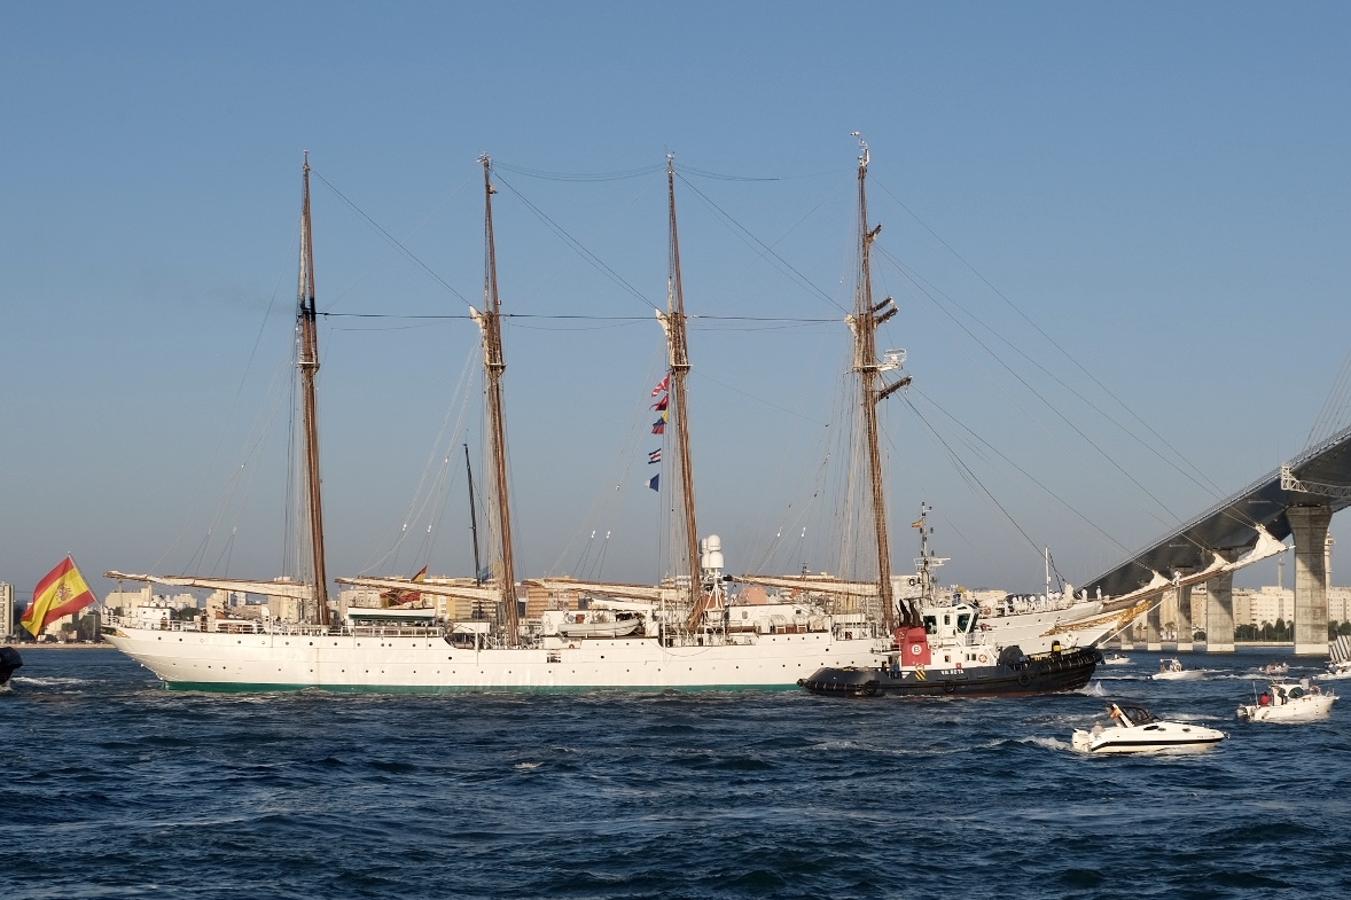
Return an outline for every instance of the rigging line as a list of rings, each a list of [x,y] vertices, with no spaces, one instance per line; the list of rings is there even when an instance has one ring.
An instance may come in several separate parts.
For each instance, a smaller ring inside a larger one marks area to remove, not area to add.
[[[819,427],[830,428],[830,422],[822,422],[807,415],[764,399],[711,376],[702,370],[695,370],[694,374],[701,380],[708,380],[726,389],[755,401],[773,409],[783,412],[801,419]]]
[[[495,181],[507,188],[538,217],[556,233],[564,242],[584,259],[636,298],[656,311],[662,309],[617,272],[541,209],[517,190],[509,181],[499,175]]]
[[[725,181],[744,182],[777,182],[784,179],[777,176],[746,176],[713,172],[695,168],[682,163],[681,172],[708,179]]]
[[[540,170],[509,164],[493,159],[493,168],[536,179],[569,182],[605,182],[631,179],[653,174],[664,170],[664,164],[659,163],[627,170],[618,170],[613,172],[593,173],[571,173]]]
[[[947,451],[952,462],[971,477],[990,500],[1028,543],[1038,557],[1042,557],[1043,547],[1032,539],[1023,528],[949,444],[909,399],[903,396],[908,406],[931,433]],[[889,434],[887,434],[888,443],[894,445]]]
[[[952,321],[1010,374],[1054,413],[1072,430],[1104,457],[1127,479],[1171,516],[1180,522],[1180,518],[1159,498],[1127,471],[1104,449],[1069,419],[1040,392],[997,354],[918,281],[901,265],[887,253],[883,252],[882,256],[892,262],[901,274],[909,280],[914,287],[927,297]]]
[[[982,444],[1070,512],[1083,521],[1127,555],[1131,553],[1131,549],[1103,529],[1095,522],[1005,454],[996,446],[984,438],[950,412],[941,404],[912,385],[909,389],[927,402],[977,441]]]
[[[1071,362],[1108,396],[1116,402],[1184,463],[1204,479],[1209,480],[1202,469],[1193,463],[1156,430],[1138,413],[1099,379],[1081,362],[1050,335],[981,272],[912,210],[898,195],[890,190],[884,183],[877,181],[878,186],[960,262],[1009,306],[1060,353]],[[1221,489],[1216,485],[1215,492],[1222,493]]]
[[[937,298],[924,287],[923,282],[997,337],[1047,375],[1082,399],[1125,433],[1140,442],[1182,475],[1204,489],[1204,485],[1162,455],[1147,442],[1143,441],[1091,402],[1010,343],[995,331],[947,295],[910,270],[893,255],[879,246],[878,252],[951,319],[1006,369],[1013,375],[1013,369],[984,344],[947,309],[938,303]],[[1177,518],[1175,514],[1122,468],[1119,464],[1079,429],[1043,396],[1034,390],[1027,381],[1015,375],[1030,391],[1068,425],[1072,428],[1129,479],[1163,507],[1165,511]],[[1259,524],[1257,520],[1236,510],[1224,509],[1220,514],[1245,527],[1257,528]],[[1198,548],[1209,549],[1194,539],[1188,537]]]
[[[736,315],[714,314],[688,314],[687,319],[702,321],[724,321],[792,324],[837,324],[843,320],[839,318]],[[316,315],[333,318],[420,320],[471,320],[472,316],[465,314],[418,314],[317,311]],[[632,315],[560,314],[502,313],[501,318],[508,319],[576,320],[590,321],[651,322],[653,317]]]
[[[386,229],[343,193],[317,170],[312,170],[316,178],[330,189],[343,201],[432,278],[467,305],[471,305],[467,297],[448,282]]]
[[[931,282],[907,267],[883,248],[877,248],[897,267],[909,270],[907,276],[925,283],[929,289],[940,295],[1010,349],[1053,381],[1082,401],[1090,408],[1134,440],[1179,474],[1203,490],[1219,498],[1223,496],[1223,491],[1209,479],[1202,481],[1160,451],[1155,444],[1142,438],[1077,389],[1062,379],[1031,355],[1018,347],[1006,336],[985,322]],[[1255,522],[1244,522],[1250,525]]]
[[[785,259],[769,245],[765,243],[687,179],[686,180],[679,169],[676,173],[677,177],[727,221],[796,276],[801,284],[841,311],[847,314],[848,310]]]

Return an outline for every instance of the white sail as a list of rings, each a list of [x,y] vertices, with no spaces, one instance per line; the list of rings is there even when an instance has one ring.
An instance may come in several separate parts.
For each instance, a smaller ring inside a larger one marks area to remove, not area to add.
[[[733,576],[734,582],[826,594],[875,597],[879,595],[878,583],[846,581],[828,578],[761,575],[745,575]]]
[[[311,601],[313,595],[313,586],[307,583],[284,581],[268,581],[190,576],[177,576],[127,573],[111,570],[104,573],[107,578],[119,581],[138,581],[169,586],[231,591],[267,596],[281,596]]]
[[[445,596],[464,599],[496,602],[502,599],[502,592],[493,587],[448,583],[440,583],[433,581],[414,581],[410,579],[351,577],[335,579],[338,583],[351,586],[405,592],[417,592],[439,596]]]

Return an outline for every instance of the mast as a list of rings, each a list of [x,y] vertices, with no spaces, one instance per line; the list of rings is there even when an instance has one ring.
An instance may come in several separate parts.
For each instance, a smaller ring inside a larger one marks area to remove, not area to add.
[[[310,164],[305,150],[303,169],[303,193],[297,323],[299,346],[297,361],[302,390],[303,425],[305,446],[304,475],[306,483],[314,584],[315,622],[325,626],[329,624],[329,615],[324,544],[315,378],[320,365],[317,342],[317,316],[311,217]]]
[[[472,472],[468,444],[464,443],[464,451],[467,477],[471,535],[473,551],[475,585],[481,585],[482,581],[480,576],[481,568],[476,517],[476,507]]]
[[[683,293],[674,184],[674,156],[667,154],[669,248],[668,253],[668,307],[665,313],[657,312],[667,338],[670,385],[669,392],[675,407],[675,429],[678,473],[685,549],[688,559],[691,607],[687,627],[691,631],[697,628],[712,597],[703,590],[701,560],[699,552],[688,414],[687,377],[691,367],[688,356],[687,323]]]
[[[879,402],[909,382],[908,376],[895,383],[880,387],[882,366],[877,357],[876,328],[895,315],[897,310],[890,296],[874,305],[871,278],[870,249],[882,226],[869,229],[867,207],[866,179],[870,156],[868,145],[856,131],[861,150],[858,160],[858,265],[855,310],[848,320],[855,338],[854,370],[858,372],[870,477],[874,535],[876,540],[879,595],[882,603],[884,628],[889,634],[895,627],[895,601],[891,576],[891,563],[876,407]],[[919,624],[918,614],[910,604],[906,604],[903,613],[904,625]]]
[[[501,383],[506,366],[501,341],[501,303],[498,288],[492,210],[492,197],[495,191],[491,181],[491,158],[485,153],[479,160],[483,166],[485,197],[485,252],[484,311],[470,310],[483,333],[485,387],[487,395],[490,449],[497,535],[499,540],[497,567],[501,597],[505,607],[505,622],[508,646],[517,646],[519,639],[518,614],[515,587],[513,547],[507,475],[506,446]]]

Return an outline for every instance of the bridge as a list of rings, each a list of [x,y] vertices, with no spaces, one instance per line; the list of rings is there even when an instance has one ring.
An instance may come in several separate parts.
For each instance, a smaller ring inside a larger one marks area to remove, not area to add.
[[[1233,574],[1240,568],[1284,551],[1286,538],[1294,537],[1295,653],[1305,655],[1328,654],[1327,537],[1332,515],[1351,504],[1351,430],[1350,426],[1315,445],[1087,583],[1088,594],[1106,597],[1108,608],[1122,608],[1172,589],[1178,591],[1178,650],[1191,650],[1191,588],[1204,583],[1207,596],[1207,650],[1234,651]],[[1151,649],[1158,649],[1161,613],[1155,604],[1147,624]]]

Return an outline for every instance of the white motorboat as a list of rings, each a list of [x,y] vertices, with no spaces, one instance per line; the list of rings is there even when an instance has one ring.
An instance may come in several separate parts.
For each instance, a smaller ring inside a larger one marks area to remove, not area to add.
[[[1096,725],[1090,730],[1076,730],[1072,737],[1072,746],[1076,751],[1095,754],[1167,753],[1197,752],[1207,750],[1226,738],[1226,734],[1215,729],[1188,723],[1160,720],[1146,708],[1137,706],[1124,706],[1114,703],[1108,706],[1112,724],[1108,726]]]
[[[1104,662],[1105,665],[1128,665],[1133,661],[1128,657],[1120,653],[1105,657]]]
[[[1337,696],[1314,685],[1306,678],[1299,681],[1272,681],[1267,691],[1258,697],[1254,704],[1238,706],[1237,712],[1238,718],[1252,722],[1300,723],[1324,720],[1328,718]]]
[[[1285,663],[1270,663],[1262,667],[1258,670],[1264,675],[1275,677],[1281,677],[1289,674],[1289,665]]]
[[[1155,680],[1193,680],[1201,678],[1204,673],[1200,670],[1186,670],[1177,658],[1160,660],[1160,670],[1151,677]]]

